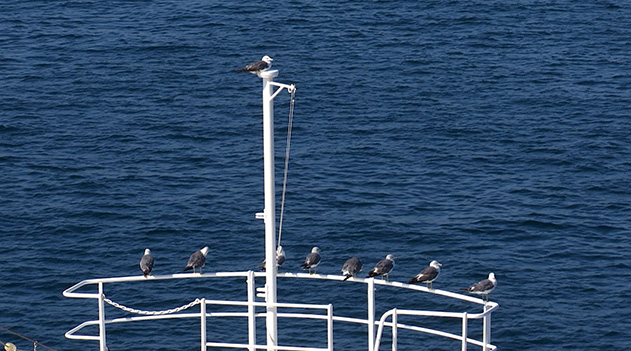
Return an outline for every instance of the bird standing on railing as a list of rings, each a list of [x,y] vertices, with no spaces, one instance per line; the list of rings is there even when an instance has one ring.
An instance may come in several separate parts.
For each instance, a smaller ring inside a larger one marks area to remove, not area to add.
[[[200,269],[200,275],[202,272],[202,268],[205,264],[206,260],[206,256],[209,250],[209,246],[207,246],[202,249],[195,252],[191,255],[187,264],[187,265],[184,270],[188,270],[193,269],[194,274],[195,273],[195,269],[198,268]]]
[[[345,281],[352,277],[355,277],[357,273],[358,273],[362,270],[363,264],[360,259],[356,257],[351,257],[353,258],[348,259],[344,264],[341,271],[342,275],[346,275],[346,278],[342,280]]]
[[[317,247],[313,247],[311,251],[307,256],[303,264],[301,264],[301,267],[306,270],[307,269],[309,270],[309,274],[312,274],[311,270],[312,268],[314,269],[314,273],[317,273],[317,267],[321,260],[321,257],[319,253],[322,251]]]
[[[368,273],[368,277],[372,277],[376,276],[381,275],[382,279],[383,279],[385,275],[387,281],[389,281],[389,274],[393,269],[395,265],[395,258],[392,254],[388,254],[385,259],[378,262],[372,270]]]
[[[280,245],[277,247],[276,254],[276,266],[279,267],[285,262],[286,258],[284,249]],[[261,267],[261,271],[266,271],[266,260],[264,260],[260,265],[259,263],[258,267]]]
[[[494,273],[490,272],[488,278],[481,281],[467,288],[461,289],[473,294],[477,294],[485,296],[485,299],[488,303],[488,295],[495,289],[497,285],[497,281],[495,277]]]
[[[433,288],[433,281],[437,279],[437,278],[440,273],[440,268],[442,264],[435,260],[432,260],[428,267],[424,268],[421,272],[407,282],[409,284],[418,283],[416,282],[426,283],[428,288]]]
[[[139,264],[142,271],[144,275],[144,277],[147,277],[151,272],[154,266],[154,258],[152,257],[150,249],[146,248],[148,249],[145,249],[144,254],[141,259]]]

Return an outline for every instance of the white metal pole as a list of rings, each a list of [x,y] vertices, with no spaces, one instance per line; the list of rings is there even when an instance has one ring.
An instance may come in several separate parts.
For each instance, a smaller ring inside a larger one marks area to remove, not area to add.
[[[104,290],[103,283],[99,282],[98,286],[99,296],[98,302],[99,314],[99,321],[100,351],[107,351],[106,336],[105,320],[104,299]]]
[[[487,314],[487,315],[483,317],[483,351],[488,351],[489,349],[487,345],[489,345],[491,341],[491,314]],[[484,312],[485,312],[490,308],[488,304],[484,304]]]
[[[201,351],[206,351],[207,349],[206,342],[207,344],[207,333],[206,306],[206,302],[205,298],[201,298],[200,309],[200,315],[201,321],[200,319],[201,328],[200,332],[201,338]]]
[[[267,347],[277,346],[277,309],[275,305],[277,302],[277,278],[276,255],[275,196],[274,151],[274,114],[272,94],[273,94],[273,86],[271,83],[278,74],[278,70],[268,70],[258,74],[263,80],[263,90],[262,94],[263,106],[264,172],[264,182],[265,204],[264,212],[265,232],[266,282],[266,301],[269,305],[266,307]]]
[[[367,294],[368,314],[367,318],[368,322],[368,338],[369,338],[368,342],[369,350],[374,351],[375,345],[375,305],[374,307],[375,300],[374,293],[375,289],[374,284],[374,278],[369,278],[367,285]]]
[[[468,319],[467,312],[463,312],[462,329],[462,339],[461,350],[463,351],[467,351],[467,345],[468,325]]]
[[[398,335],[397,323],[398,323],[397,313],[397,309],[395,308],[392,313],[392,351],[397,351]]]
[[[397,324],[398,323],[397,308],[393,309],[392,321],[393,325],[392,330],[392,351],[397,351],[398,345],[398,329]]]
[[[255,286],[255,279],[253,271],[248,271],[247,287],[248,291],[248,323],[249,345],[249,351],[256,351],[254,347],[256,344],[256,326],[255,307],[253,304],[255,301],[255,293],[256,295]]]

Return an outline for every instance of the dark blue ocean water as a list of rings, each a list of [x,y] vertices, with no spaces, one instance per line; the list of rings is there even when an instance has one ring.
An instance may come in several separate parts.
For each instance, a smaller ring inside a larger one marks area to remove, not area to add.
[[[65,340],[63,333],[83,321],[97,318],[95,301],[64,298],[60,292],[82,279],[140,274],[137,264],[146,246],[154,251],[157,275],[179,272],[192,252],[209,244],[208,271],[253,270],[263,257],[263,222],[253,217],[263,209],[262,165],[261,82],[256,76],[232,71],[266,54],[274,58],[280,81],[298,85],[282,242],[289,258],[282,270],[294,272],[314,244],[325,250],[319,273],[336,273],[348,256],[361,256],[367,269],[390,252],[400,258],[391,279],[405,282],[434,258],[445,264],[435,287],[455,292],[495,271],[500,285],[491,296],[501,307],[493,316],[493,342],[503,350],[628,350],[631,344],[631,5],[626,1],[525,0],[512,3],[493,1],[245,1],[220,3],[205,1],[21,1],[3,1],[0,7],[0,221],[0,324],[59,350],[96,350],[97,342]],[[197,297],[223,298],[245,292],[241,281],[156,284],[151,292],[134,285],[115,286],[110,296],[136,307],[174,308]],[[159,322],[154,324],[111,328],[110,350],[197,350],[198,324]],[[292,302],[343,299],[339,292],[317,284],[300,286],[281,280],[281,300]],[[452,310],[463,306],[424,295],[399,297],[395,291],[379,289],[377,297],[412,308]],[[276,100],[277,180],[281,181],[289,99],[283,92]],[[459,343],[402,333],[400,350],[455,350]],[[337,332],[336,350],[365,350],[365,340],[356,330]],[[232,326],[217,323],[211,333],[242,342]],[[0,340],[28,350],[32,346],[0,330]],[[364,297],[363,286],[352,284],[345,298]],[[303,327],[286,338],[310,337]]]

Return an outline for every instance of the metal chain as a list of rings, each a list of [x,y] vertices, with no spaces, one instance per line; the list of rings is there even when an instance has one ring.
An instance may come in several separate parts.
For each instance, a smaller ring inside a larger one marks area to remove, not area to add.
[[[144,315],[163,315],[170,314],[182,311],[187,309],[193,306],[201,303],[201,299],[197,299],[187,304],[180,307],[163,311],[145,311],[131,308],[117,303],[103,296],[104,301],[113,306],[122,310],[132,313]]]

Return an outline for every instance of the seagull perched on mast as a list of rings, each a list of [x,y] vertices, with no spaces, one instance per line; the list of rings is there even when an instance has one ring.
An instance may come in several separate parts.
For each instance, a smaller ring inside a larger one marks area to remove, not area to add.
[[[470,293],[482,295],[486,296],[486,300],[488,303],[488,295],[494,290],[497,285],[497,281],[495,277],[494,273],[489,273],[488,278],[481,281],[467,288],[463,289]]]
[[[443,265],[434,259],[429,265],[429,266],[425,268],[418,274],[407,282],[409,284],[420,282],[424,282],[429,287],[433,288],[433,281],[437,279],[437,278],[440,273],[440,267]]]
[[[268,70],[271,68],[273,59],[265,54],[260,61],[256,61],[251,63],[244,68],[235,70],[240,72],[242,71],[247,72],[249,72],[255,74]]]

